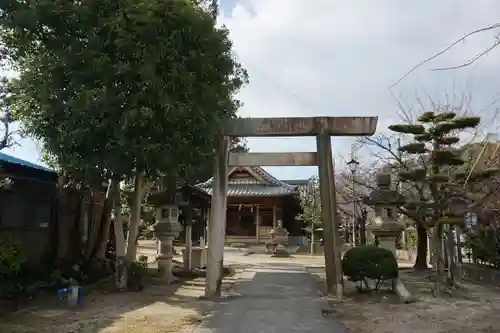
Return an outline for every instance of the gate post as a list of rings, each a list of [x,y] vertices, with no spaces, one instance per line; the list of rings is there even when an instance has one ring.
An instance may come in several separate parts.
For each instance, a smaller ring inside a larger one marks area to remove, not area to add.
[[[331,142],[330,135],[326,134],[319,134],[317,138],[318,166],[320,186],[321,205],[321,209],[323,224],[323,233],[325,260],[327,288],[328,293],[334,293],[340,301],[343,296],[343,279],[341,265],[341,249],[340,238],[338,234],[338,220],[333,162],[332,161]]]
[[[217,138],[217,142],[212,190],[212,197],[210,223],[208,227],[208,253],[205,296],[210,297],[219,296],[223,275],[223,260],[226,226],[227,190],[228,184],[228,177],[227,172],[229,148],[229,137],[221,135]]]

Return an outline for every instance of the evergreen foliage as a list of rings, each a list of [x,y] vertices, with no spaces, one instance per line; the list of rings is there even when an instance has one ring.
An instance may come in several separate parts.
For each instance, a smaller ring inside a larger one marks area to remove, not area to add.
[[[399,171],[400,181],[416,184],[427,194],[428,201],[421,201],[415,200],[406,203],[403,209],[411,216],[419,216],[421,221],[425,221],[426,228],[433,233],[434,265],[438,274],[436,292],[439,292],[441,276],[444,270],[443,265],[442,240],[445,229],[451,235],[455,226],[462,226],[464,222],[464,216],[467,211],[467,206],[457,204],[463,191],[464,187],[471,186],[469,182],[475,182],[487,180],[499,172],[499,168],[491,168],[469,172],[464,172],[463,168],[465,163],[458,145],[460,141],[458,134],[465,129],[475,128],[480,122],[480,117],[469,116],[465,117],[459,116],[452,112],[426,112],[418,118],[419,125],[393,125],[389,127],[392,131],[413,136],[414,142],[401,146],[400,151],[417,157],[421,162],[418,166]]]

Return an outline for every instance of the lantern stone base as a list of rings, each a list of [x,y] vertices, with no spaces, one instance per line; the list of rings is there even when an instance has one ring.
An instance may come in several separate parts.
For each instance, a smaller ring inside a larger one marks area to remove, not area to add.
[[[282,258],[291,257],[291,255],[289,249],[286,247],[281,247],[278,245],[272,254],[271,257],[278,257]]]
[[[166,231],[165,229],[179,228],[177,225],[165,225],[168,224],[164,222],[162,223],[158,223],[155,225],[157,232],[156,232],[158,240],[159,246],[159,252],[157,256],[158,270],[160,274],[160,278],[163,282],[168,284],[173,283],[178,280],[174,276],[172,271],[173,269],[173,240],[179,232],[173,231]]]
[[[158,235],[158,238],[160,246],[160,251],[158,255],[157,254],[158,269],[160,276],[159,278],[164,282],[168,284],[175,282],[178,279],[174,277],[172,270],[173,270],[173,240],[174,236],[170,235],[166,235]]]
[[[173,266],[172,259],[160,258],[160,256],[158,256],[158,271],[160,274],[159,279],[163,282],[167,284],[171,284],[176,282],[178,279],[174,276],[172,272],[173,270]]]
[[[402,281],[399,277],[393,281],[393,289],[396,294],[401,301],[405,303],[411,303],[415,301],[416,300],[407,289]]]
[[[402,228],[394,225],[389,226],[382,224],[379,228],[372,230],[372,233],[378,238],[380,247],[391,251],[397,260],[396,241],[397,237],[401,234]],[[407,289],[402,281],[399,277],[394,279],[392,285],[393,290],[402,302],[407,303],[413,302],[415,299]]]

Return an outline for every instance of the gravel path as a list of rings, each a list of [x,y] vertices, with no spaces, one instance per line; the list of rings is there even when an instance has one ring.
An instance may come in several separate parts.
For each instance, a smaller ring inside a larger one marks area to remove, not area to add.
[[[300,332],[305,333],[310,332],[321,333],[325,332],[334,333],[342,333],[347,332],[343,324],[336,319],[322,314],[322,302],[314,280],[301,265],[269,263],[248,268],[241,278],[247,280],[237,285],[235,290],[237,295],[215,305],[211,314],[193,333],[215,332],[220,333],[283,333]]]

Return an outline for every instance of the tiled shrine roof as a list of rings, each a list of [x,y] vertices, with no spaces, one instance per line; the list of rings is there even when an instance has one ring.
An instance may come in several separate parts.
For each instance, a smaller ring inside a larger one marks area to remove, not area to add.
[[[295,193],[297,193],[297,185],[292,185],[277,179],[260,167],[234,167],[230,169],[228,176],[228,190],[227,195],[232,197],[259,196],[283,196]],[[211,178],[205,182],[195,185],[199,188],[211,195],[213,178]]]

